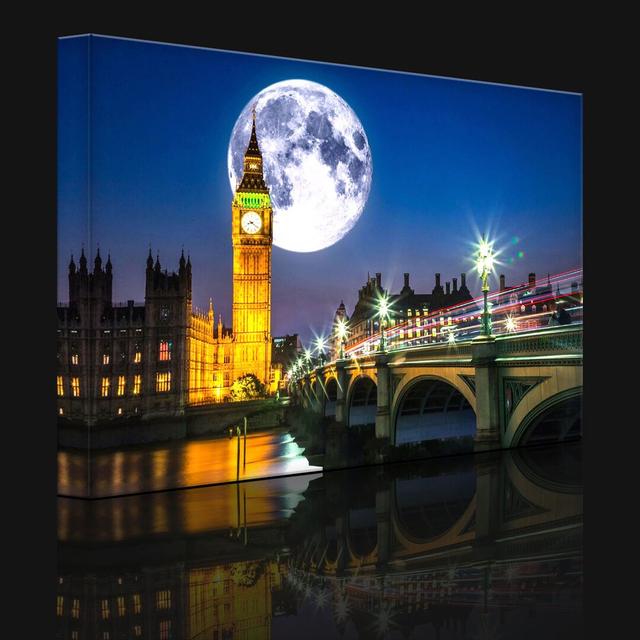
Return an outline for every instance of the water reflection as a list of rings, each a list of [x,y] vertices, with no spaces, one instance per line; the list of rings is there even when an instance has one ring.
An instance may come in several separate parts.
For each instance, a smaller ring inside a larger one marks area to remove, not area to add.
[[[57,606],[59,638],[206,638],[503,638],[552,637],[581,630],[582,600],[582,492],[580,443],[548,447],[280,478],[94,501],[59,499],[59,577]]]
[[[122,450],[97,450],[92,453],[63,451],[58,452],[58,495],[78,497],[105,497],[186,487],[194,487],[215,483],[273,476],[320,471],[321,467],[310,465],[302,449],[289,433],[267,433],[248,435],[245,454],[244,442],[236,438],[211,438],[132,447]]]

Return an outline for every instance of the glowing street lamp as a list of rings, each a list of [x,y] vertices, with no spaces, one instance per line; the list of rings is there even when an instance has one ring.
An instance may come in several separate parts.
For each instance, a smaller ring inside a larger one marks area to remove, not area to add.
[[[482,280],[483,301],[482,334],[488,338],[491,334],[491,320],[488,305],[488,298],[489,286],[488,279],[493,269],[494,256],[492,244],[486,241],[483,235],[479,245],[476,260],[476,268]]]
[[[336,323],[335,332],[340,342],[340,346],[339,357],[340,360],[344,359],[344,347],[346,343],[346,339],[348,334],[348,327],[347,323],[344,318],[339,318]]]
[[[303,356],[307,363],[307,372],[311,370],[311,361],[312,353],[310,349],[306,348],[305,347]]]
[[[508,332],[511,333],[515,332],[517,328],[517,323],[515,319],[515,318],[510,315],[505,318],[507,319],[506,320],[505,325]]]
[[[380,319],[381,334],[380,345],[380,351],[383,352],[385,351],[385,335],[384,331],[386,323],[390,315],[390,303],[388,297],[383,295],[378,298],[377,309],[377,314]]]
[[[456,340],[453,330],[450,330],[448,336],[448,341],[450,344],[454,344]]]
[[[324,351],[326,344],[326,339],[319,335],[316,339],[316,350],[319,355],[320,360],[322,365],[324,365],[326,358]]]

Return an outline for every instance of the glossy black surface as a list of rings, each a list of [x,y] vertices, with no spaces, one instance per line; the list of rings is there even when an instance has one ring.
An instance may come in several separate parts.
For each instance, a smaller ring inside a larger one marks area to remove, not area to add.
[[[306,638],[569,638],[582,636],[582,501],[581,444],[574,443],[315,474],[92,501],[59,498],[58,638],[73,639],[165,638],[213,639]]]

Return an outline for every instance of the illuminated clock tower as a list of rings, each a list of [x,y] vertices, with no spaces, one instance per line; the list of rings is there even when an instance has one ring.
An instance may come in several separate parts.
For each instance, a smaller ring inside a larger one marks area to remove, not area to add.
[[[232,326],[234,346],[233,351],[233,379],[248,373],[253,373],[269,388],[271,360],[271,271],[272,233],[272,208],[268,189],[264,181],[262,155],[258,145],[254,110],[251,136],[244,159],[243,176],[232,201],[233,288]]]

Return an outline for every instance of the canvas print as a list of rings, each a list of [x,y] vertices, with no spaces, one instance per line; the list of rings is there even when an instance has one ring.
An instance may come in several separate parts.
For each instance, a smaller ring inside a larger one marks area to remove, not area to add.
[[[58,493],[65,496],[106,497],[540,444],[580,438],[582,431],[582,97],[577,94],[84,34],[58,40],[58,317],[57,350]]]

